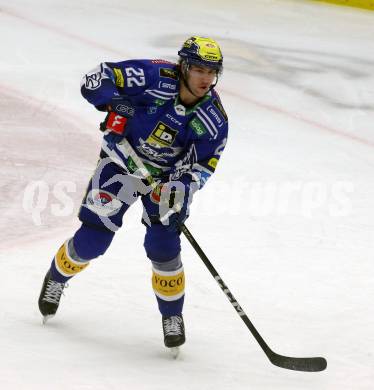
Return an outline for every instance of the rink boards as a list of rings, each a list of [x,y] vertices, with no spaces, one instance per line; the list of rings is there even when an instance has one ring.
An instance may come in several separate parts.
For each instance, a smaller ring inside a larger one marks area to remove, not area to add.
[[[341,5],[354,7],[366,9],[370,10],[374,10],[374,0],[316,0],[316,1]]]

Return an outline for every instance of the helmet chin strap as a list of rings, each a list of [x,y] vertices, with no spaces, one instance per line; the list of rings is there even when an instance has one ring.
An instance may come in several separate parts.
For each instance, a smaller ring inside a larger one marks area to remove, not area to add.
[[[182,80],[184,84],[190,93],[194,96],[199,99],[201,99],[201,97],[196,95],[191,89],[189,84],[188,81],[188,72],[190,67],[191,66],[184,61],[183,61],[181,65],[181,70]],[[217,85],[218,79],[218,75],[217,73],[215,83],[210,86],[209,91],[210,91]]]

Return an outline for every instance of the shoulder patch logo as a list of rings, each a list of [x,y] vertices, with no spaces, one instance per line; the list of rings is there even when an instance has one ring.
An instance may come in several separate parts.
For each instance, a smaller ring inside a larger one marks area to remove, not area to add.
[[[90,90],[94,90],[99,88],[101,86],[102,76],[101,72],[97,72],[89,74],[88,73],[85,77],[86,79],[85,83],[85,87]]]
[[[179,132],[171,128],[162,122],[160,121],[152,132],[151,134],[146,141],[147,142],[151,144],[155,144],[166,147],[170,147],[173,143],[178,133]]]
[[[217,108],[222,115],[226,123],[228,121],[228,117],[221,103],[216,99],[213,100],[213,105]]]
[[[173,69],[167,68],[160,68],[159,71],[160,77],[170,78],[176,80],[178,79],[177,71]]]

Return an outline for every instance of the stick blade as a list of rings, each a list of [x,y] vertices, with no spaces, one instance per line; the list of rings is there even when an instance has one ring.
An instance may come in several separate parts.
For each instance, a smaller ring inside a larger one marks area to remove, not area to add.
[[[275,365],[282,368],[296,371],[311,372],[317,372],[325,370],[327,366],[327,362],[325,358],[321,357],[297,358],[293,357],[289,357],[280,355],[273,352],[273,353],[269,354],[268,356],[271,362]]]

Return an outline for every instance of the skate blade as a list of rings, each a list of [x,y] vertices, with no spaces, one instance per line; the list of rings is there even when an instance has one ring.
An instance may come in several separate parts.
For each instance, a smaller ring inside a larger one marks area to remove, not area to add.
[[[170,353],[173,358],[173,359],[177,359],[180,353],[180,351],[179,347],[173,347],[171,348],[170,349]]]
[[[45,315],[44,317],[43,315],[43,319],[42,322],[44,326],[50,318],[54,317],[54,315]]]

